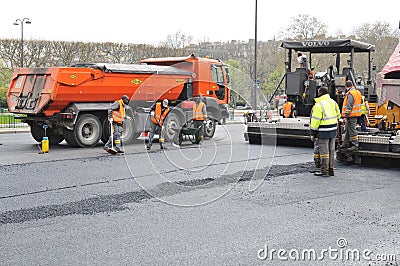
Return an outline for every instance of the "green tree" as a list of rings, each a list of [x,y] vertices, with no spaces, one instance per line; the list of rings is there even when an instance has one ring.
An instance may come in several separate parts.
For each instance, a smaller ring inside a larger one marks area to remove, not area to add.
[[[0,61],[0,108],[7,108],[6,97],[6,96],[8,89],[9,83],[11,79],[12,75],[12,71],[10,69],[6,68],[3,61],[1,59]]]
[[[5,87],[0,87],[0,108],[7,108],[6,96],[7,92],[7,88]]]
[[[240,66],[240,62],[234,59],[230,59],[225,62],[229,67],[230,83],[230,91],[231,89],[230,98],[230,103],[229,103],[232,107],[236,108],[237,103],[239,99],[238,98],[238,91],[237,91],[241,85],[240,79],[238,79],[237,72],[239,72]]]
[[[278,65],[273,72],[269,73],[268,77],[268,81],[265,84],[265,93],[267,94],[271,94],[274,92],[282,78],[285,72],[284,66],[282,65]],[[285,84],[281,84],[281,88]],[[278,92],[279,94],[279,89]]]

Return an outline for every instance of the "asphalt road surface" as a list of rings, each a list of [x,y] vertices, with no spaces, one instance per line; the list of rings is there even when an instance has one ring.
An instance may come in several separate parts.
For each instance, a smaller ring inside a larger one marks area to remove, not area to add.
[[[102,146],[84,149],[70,148],[64,143],[50,147],[50,153],[40,154],[40,149],[28,133],[0,135],[0,212],[0,265],[396,265],[400,259],[400,170],[337,164],[334,177],[322,178],[308,173],[312,166],[312,149],[308,148],[265,145],[250,145],[243,139],[244,125],[232,124],[219,127],[213,139],[208,139],[198,145],[185,140],[180,148],[167,143],[167,150],[160,150],[156,142],[148,152],[142,140],[124,147],[125,155],[109,155],[102,150]]]

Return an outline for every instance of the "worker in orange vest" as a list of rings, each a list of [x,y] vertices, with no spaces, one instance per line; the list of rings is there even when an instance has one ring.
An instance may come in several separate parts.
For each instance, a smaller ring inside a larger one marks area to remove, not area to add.
[[[195,136],[197,141],[201,141],[204,137],[204,123],[207,116],[206,106],[204,102],[202,102],[201,97],[196,97],[195,102],[192,109],[193,115],[192,119],[193,121],[194,127],[198,129],[197,130]]]
[[[362,97],[361,92],[356,89],[353,85],[352,81],[348,80],[345,84],[346,90],[347,91],[344,98],[342,109],[342,113],[341,115],[345,124],[345,137],[342,144],[339,148],[346,148],[350,151],[358,150],[359,146],[358,139],[358,134],[356,128],[358,116],[359,118],[362,114]]]
[[[170,110],[168,106],[168,101],[169,100],[165,99],[161,102],[156,102],[151,109],[150,115],[151,125],[149,131],[149,141],[147,146],[147,150],[151,149],[153,139],[155,134],[159,134],[159,139],[160,149],[164,149],[164,141],[163,124],[166,117]]]
[[[123,95],[120,100],[115,101],[111,106],[108,111],[108,119],[112,125],[112,132],[110,132],[110,137],[108,141],[103,148],[106,151],[113,154],[118,153],[122,153],[124,152],[121,147],[121,139],[123,128],[123,123],[125,119],[130,117],[126,117],[126,109],[131,107],[128,106],[130,100],[127,95]]]
[[[295,104],[292,102],[287,102],[283,104],[283,117],[285,118],[296,117],[295,110]]]

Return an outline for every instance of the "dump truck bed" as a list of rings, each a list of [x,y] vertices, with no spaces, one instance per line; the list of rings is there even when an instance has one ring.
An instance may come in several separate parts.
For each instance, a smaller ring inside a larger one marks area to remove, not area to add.
[[[112,64],[98,63],[96,64],[83,64],[70,67],[32,68],[18,68],[14,71],[7,97],[10,112],[25,114],[42,114],[46,116],[50,116],[66,107],[71,103],[88,102],[113,102],[125,94],[139,101],[153,102],[161,97],[175,100],[179,97],[186,82],[191,79],[193,73],[168,66]]]

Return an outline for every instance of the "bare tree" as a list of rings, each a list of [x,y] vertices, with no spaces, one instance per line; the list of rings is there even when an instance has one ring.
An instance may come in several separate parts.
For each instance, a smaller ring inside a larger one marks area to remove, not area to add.
[[[161,43],[168,47],[177,49],[184,48],[190,45],[193,40],[193,37],[189,35],[187,35],[179,31],[173,34],[168,34],[166,40],[162,42]]]
[[[50,42],[41,40],[33,40],[26,42],[26,45],[27,49],[24,57],[26,62],[24,64],[28,67],[41,67],[50,66],[50,62],[52,62],[52,52],[50,46]]]
[[[74,60],[77,56],[79,52],[79,46],[77,42],[73,42],[55,41],[56,42],[52,42],[53,60],[53,64],[56,66],[70,66],[76,60]]]
[[[20,59],[20,43],[18,40],[14,39],[2,39],[0,43],[0,59],[1,57],[6,68],[12,69],[17,66],[19,65]]]
[[[379,72],[383,67],[384,67],[391,54],[392,54],[399,41],[398,37],[399,31],[390,27],[390,23],[379,21],[371,24],[369,23],[364,23],[354,29],[353,34],[360,40],[375,45],[374,60],[373,62]]]
[[[321,21],[314,17],[307,14],[299,14],[299,15],[290,19],[291,22],[289,26],[286,30],[286,38],[301,39],[311,39],[317,36],[321,35],[325,35],[327,32],[327,25]]]

